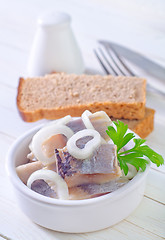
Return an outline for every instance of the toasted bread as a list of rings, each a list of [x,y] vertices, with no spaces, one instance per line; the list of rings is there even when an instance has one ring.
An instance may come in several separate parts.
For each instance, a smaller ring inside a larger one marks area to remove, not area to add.
[[[28,79],[20,78],[17,97],[17,106],[24,121],[31,122],[36,121],[43,118],[48,119],[57,119],[69,114],[72,116],[79,116],[87,109],[93,112],[100,110],[105,111],[108,115],[116,118],[133,119],[143,119],[145,112],[145,93],[146,83],[145,79],[134,77],[125,77],[121,76],[117,77],[112,76],[86,75],[81,75],[59,73],[55,74],[47,75],[44,77],[26,78]]]
[[[154,127],[154,118],[155,110],[148,108],[146,108],[145,111],[145,115],[143,119],[137,120],[133,120],[119,119],[120,120],[127,124],[129,129],[130,129],[136,133],[142,138],[145,138],[153,131]],[[115,118],[110,118],[115,121],[118,120]]]

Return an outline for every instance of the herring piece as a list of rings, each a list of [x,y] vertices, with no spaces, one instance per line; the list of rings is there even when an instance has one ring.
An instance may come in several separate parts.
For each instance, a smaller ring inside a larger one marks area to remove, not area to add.
[[[87,111],[84,111],[81,117],[82,118],[73,119],[65,125],[72,129],[73,132],[76,133],[87,128],[88,129],[92,129],[98,131],[103,139],[106,141],[109,141],[110,139],[106,132],[108,126],[112,125],[112,121],[104,111],[99,111],[95,113],[92,114],[90,111],[86,110]],[[102,142],[104,142],[103,140]]]
[[[38,170],[42,168],[43,166],[43,164],[39,161],[34,161],[36,162],[32,162],[21,165],[17,167],[16,166],[16,171],[18,176],[24,184],[27,184],[27,181],[29,177],[33,172]]]
[[[56,135],[55,135],[51,137],[45,141],[43,142],[42,146],[42,150],[46,156],[50,157],[51,158],[54,154],[54,149],[56,148],[60,148],[58,149],[65,147],[67,142],[67,138],[62,134],[58,134]]]
[[[81,160],[73,157],[68,152],[66,147],[63,149],[59,150],[55,149],[55,156],[58,174],[62,176],[64,178],[70,188],[71,187],[76,186],[84,184],[94,183],[98,183],[98,184],[107,182],[113,179],[119,178],[121,174],[121,170],[118,164],[116,153],[116,146],[112,144],[103,144],[94,151],[92,157],[88,159]]]
[[[110,139],[106,132],[107,128],[107,127],[112,125],[112,122],[108,115],[103,111],[99,111],[94,113],[90,115],[89,114],[89,119],[95,130],[99,132],[101,136],[104,140],[109,141]]]
[[[56,162],[57,161],[53,162],[44,166],[44,169],[56,171],[54,172],[57,172],[57,166]]]
[[[129,180],[125,178],[126,179],[119,178],[118,179],[112,180],[106,183],[100,184],[85,184],[70,188],[69,189],[69,199],[72,200],[76,200],[87,199],[96,197],[101,196],[114,191],[125,185]]]
[[[71,130],[75,133],[77,133],[79,131],[86,129],[86,128],[81,118],[76,118],[78,119],[73,119],[65,125],[68,126],[70,129],[71,127]]]
[[[106,133],[107,127],[112,125],[112,122],[108,115],[103,111],[99,111],[92,114],[90,111],[86,110],[87,111],[84,111],[81,117],[83,122],[86,127],[86,128],[90,129],[94,129],[99,132],[101,136],[104,140],[109,141],[110,139],[108,135]]]

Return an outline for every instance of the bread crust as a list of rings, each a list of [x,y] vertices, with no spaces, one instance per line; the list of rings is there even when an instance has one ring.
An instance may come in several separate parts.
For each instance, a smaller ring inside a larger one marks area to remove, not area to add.
[[[145,117],[141,120],[139,120],[139,122],[137,124],[132,130],[136,133],[142,138],[146,138],[154,129],[154,118],[155,110],[151,109],[147,109],[149,110],[149,114],[145,115],[147,116]]]
[[[130,120],[135,118],[135,114],[136,115],[136,119],[142,119],[144,115],[145,110],[142,105],[142,104],[139,103],[135,104],[129,104],[123,109],[122,107],[124,103],[111,103],[113,102],[107,103],[96,103],[85,105],[78,106],[80,105],[74,106],[61,107],[58,109],[40,109],[33,111],[30,112],[22,110],[19,106],[19,98],[17,98],[17,103],[19,111],[20,114],[23,120],[27,122],[33,122],[42,119],[46,119],[50,120],[57,119],[61,118],[67,115],[71,115],[73,117],[79,117],[86,110],[88,110],[94,113],[94,112],[99,111],[105,111],[110,117],[123,118],[130,119]]]
[[[154,129],[154,120],[155,110],[150,108],[146,108],[145,111],[145,115],[143,119],[137,120],[133,120],[119,119],[120,120],[127,124],[129,129],[130,129],[136,133],[142,138],[146,138]],[[116,121],[117,119],[113,118],[112,120]]]
[[[81,103],[75,103],[73,98],[73,104],[71,105],[65,105],[53,106],[52,108],[48,107],[38,107],[37,109],[33,110],[28,110],[28,108],[22,107],[22,98],[23,94],[25,94],[24,86],[26,82],[26,81],[30,81],[30,79],[25,79],[21,77],[19,80],[17,99],[17,105],[20,115],[24,121],[29,122],[33,122],[44,118],[45,119],[57,119],[63,117],[67,115],[71,115],[72,117],[81,116],[81,115],[84,111],[88,109],[92,112],[100,111],[101,110],[106,112],[110,117],[112,116],[116,118],[133,119],[141,119],[144,117],[145,111],[145,93],[146,81],[143,79],[141,92],[142,90],[143,99],[142,101],[126,102],[114,102],[110,101],[102,102],[100,99],[100,102],[93,101],[91,96],[91,101],[85,104]],[[50,79],[54,78],[60,74],[54,74],[50,76]],[[45,78],[49,79],[49,75],[48,74]],[[106,76],[105,75],[104,79],[108,77]],[[88,75],[82,75],[85,76],[85,77]],[[103,77],[101,76],[100,76],[101,79]],[[98,79],[98,76],[93,76],[97,77]],[[73,77],[75,76],[74,74]],[[42,79],[45,77],[41,78]],[[65,96],[65,91],[64,94]]]

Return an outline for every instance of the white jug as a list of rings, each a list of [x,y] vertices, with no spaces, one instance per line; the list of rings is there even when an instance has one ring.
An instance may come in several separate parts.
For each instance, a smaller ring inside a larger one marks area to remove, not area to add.
[[[69,15],[65,13],[55,12],[46,14],[38,19],[38,28],[34,40],[28,64],[28,76],[42,76],[54,72],[60,72],[80,74],[84,72],[84,65],[81,53],[77,43],[74,36],[70,25],[71,19]]]

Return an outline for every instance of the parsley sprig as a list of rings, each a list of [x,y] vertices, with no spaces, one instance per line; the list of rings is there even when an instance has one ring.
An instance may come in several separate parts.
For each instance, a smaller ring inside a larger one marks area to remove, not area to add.
[[[156,167],[158,167],[164,163],[164,159],[161,155],[157,153],[148,146],[144,144],[146,140],[139,138],[135,138],[135,134],[133,133],[126,133],[128,129],[128,125],[125,125],[122,121],[118,120],[117,121],[117,122],[113,121],[116,127],[111,126],[110,125],[106,131],[108,135],[112,140],[113,142],[117,147],[117,156],[120,166],[120,167],[124,172],[125,175],[127,175],[129,170],[127,164],[131,164],[135,167],[138,172],[140,168],[143,171],[145,171],[146,167],[149,162],[149,160],[155,164],[158,166]],[[132,138],[135,144],[132,148],[126,151],[120,151]]]

